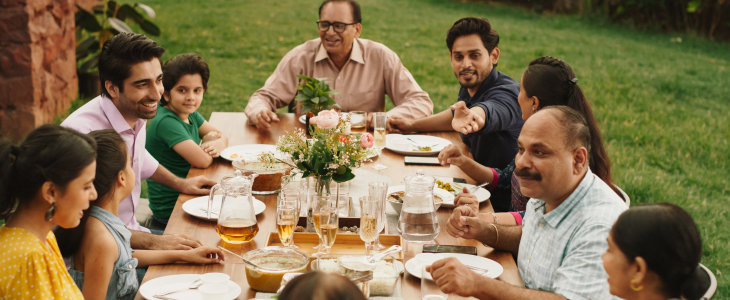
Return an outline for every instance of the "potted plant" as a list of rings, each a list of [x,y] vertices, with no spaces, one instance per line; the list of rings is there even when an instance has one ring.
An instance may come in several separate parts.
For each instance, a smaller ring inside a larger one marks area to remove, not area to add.
[[[76,51],[77,71],[79,82],[79,93],[85,97],[93,97],[99,95],[101,87],[97,67],[100,50],[105,41],[122,32],[134,32],[126,22],[130,21],[137,24],[147,35],[160,36],[160,28],[144,17],[140,11],[152,18],[156,16],[155,11],[150,7],[140,3],[119,5],[117,1],[102,1],[104,2],[93,7],[92,12],[88,11],[77,5],[78,11],[75,15],[76,33]]]
[[[299,86],[297,86],[298,94],[294,100],[299,102],[296,107],[302,106],[302,114],[306,114],[306,124],[307,132],[310,136],[312,132],[310,128],[310,119],[316,115],[321,111],[327,110],[333,107],[339,108],[340,107],[331,96],[338,94],[339,92],[331,89],[324,79],[317,79],[302,75],[297,75],[301,82]]]

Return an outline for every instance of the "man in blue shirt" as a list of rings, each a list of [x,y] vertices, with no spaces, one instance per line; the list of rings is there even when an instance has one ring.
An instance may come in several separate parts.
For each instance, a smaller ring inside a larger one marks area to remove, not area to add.
[[[511,162],[516,153],[516,141],[524,122],[521,116],[521,112],[517,99],[519,92],[519,83],[505,74],[496,70],[500,52],[498,48],[499,36],[486,19],[471,17],[458,20],[449,30],[446,40],[450,53],[452,68],[461,85],[457,103],[447,110],[425,118],[411,120],[395,117],[388,119],[389,132],[402,133],[432,131],[452,131],[458,128],[463,141],[471,150],[472,155],[477,162],[483,165],[502,169]],[[460,129],[467,125],[472,134]]]
[[[486,299],[611,299],[606,273],[603,267],[601,256],[607,248],[607,238],[614,222],[627,207],[614,191],[597,176],[591,172],[588,165],[591,136],[584,117],[576,111],[565,106],[550,106],[540,110],[526,122],[519,138],[515,173],[518,177],[522,194],[532,198],[528,204],[523,226],[502,226],[484,222],[468,207],[457,208],[447,224],[447,231],[453,236],[474,239],[498,250],[509,251],[517,256],[517,264],[526,289],[521,288],[474,273],[456,259],[450,258],[435,262],[429,270],[443,292]]]

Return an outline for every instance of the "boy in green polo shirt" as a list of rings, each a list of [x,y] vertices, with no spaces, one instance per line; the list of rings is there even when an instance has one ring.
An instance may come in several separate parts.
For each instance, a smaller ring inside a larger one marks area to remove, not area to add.
[[[228,141],[227,137],[206,121],[197,111],[202,102],[210,74],[208,66],[198,54],[189,53],[179,55],[166,62],[163,68],[164,97],[160,102],[156,116],[150,121],[146,139],[146,148],[152,156],[170,171],[178,177],[185,178],[191,166],[198,168],[207,168],[212,162],[214,157],[218,157],[221,151],[227,147]],[[147,178],[150,206],[155,220],[166,225],[180,192]]]

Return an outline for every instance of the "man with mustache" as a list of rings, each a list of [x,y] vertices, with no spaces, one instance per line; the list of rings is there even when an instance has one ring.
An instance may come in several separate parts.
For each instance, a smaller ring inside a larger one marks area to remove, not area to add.
[[[161,58],[165,50],[150,39],[143,35],[130,33],[122,33],[105,42],[99,56],[98,68],[103,93],[72,113],[61,125],[85,133],[105,129],[113,129],[119,133],[127,145],[135,176],[135,185],[131,194],[121,202],[119,209],[119,217],[132,232],[130,242],[133,249],[189,249],[201,246],[200,242],[184,234],[167,235],[151,234],[149,229],[143,227],[136,221],[135,214],[140,196],[142,180],[150,178],[185,194],[206,194],[210,191],[206,186],[215,186],[216,182],[202,176],[185,179],[177,177],[156,161],[145,149],[146,133],[146,121],[157,115],[157,106],[163,92]]]
[[[340,92],[333,97],[343,111],[356,111],[379,112],[385,111],[385,95],[387,94],[396,107],[388,112],[388,116],[396,116],[411,120],[430,116],[433,112],[433,105],[427,93],[422,90],[408,70],[404,67],[397,54],[382,44],[359,38],[362,30],[360,7],[355,0],[326,0],[320,5],[317,26],[320,38],[308,41],[287,53],[263,87],[255,92],[250,98],[245,110],[249,122],[261,130],[268,130],[273,122],[279,122],[275,111],[291,103],[296,95],[299,79],[295,76],[301,74],[315,78],[326,78],[330,88]]]
[[[486,299],[611,299],[601,256],[607,248],[607,238],[614,222],[627,207],[614,191],[588,168],[591,134],[583,116],[576,111],[565,106],[550,106],[540,110],[527,120],[518,139],[518,153],[515,159],[516,170],[522,194],[532,198],[528,204],[523,226],[500,226],[480,220],[474,211],[467,207],[457,207],[447,224],[447,232],[453,236],[477,240],[488,246],[499,250],[508,251],[517,256],[517,264],[526,289],[516,287],[501,281],[488,278],[473,272],[457,260],[450,257],[436,262],[428,269],[443,292]]]
[[[394,132],[408,133],[413,132],[451,131],[455,130],[459,131],[463,142],[470,148],[474,160],[482,165],[500,168],[506,167],[514,159],[516,141],[523,124],[520,107],[517,100],[520,88],[516,81],[502,72],[496,70],[500,52],[498,47],[499,35],[485,18],[469,17],[458,20],[448,31],[446,41],[450,54],[451,64],[455,75],[461,85],[457,101],[451,108],[429,117],[411,120],[397,117],[388,117],[388,123]],[[466,127],[475,128],[468,133],[460,128]],[[487,188],[493,191],[494,185]],[[507,206],[500,210],[507,210]]]

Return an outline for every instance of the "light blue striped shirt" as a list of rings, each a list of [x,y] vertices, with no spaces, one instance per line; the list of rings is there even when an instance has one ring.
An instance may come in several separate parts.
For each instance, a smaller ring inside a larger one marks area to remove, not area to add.
[[[528,203],[524,220],[518,256],[518,268],[526,287],[530,289],[552,292],[571,300],[591,299],[595,300],[612,299],[607,281],[607,275],[603,267],[601,256],[608,247],[606,240],[615,221],[622,212],[627,209],[626,205],[610,187],[589,170],[572,194],[554,210],[545,215],[545,201],[532,198]]]

